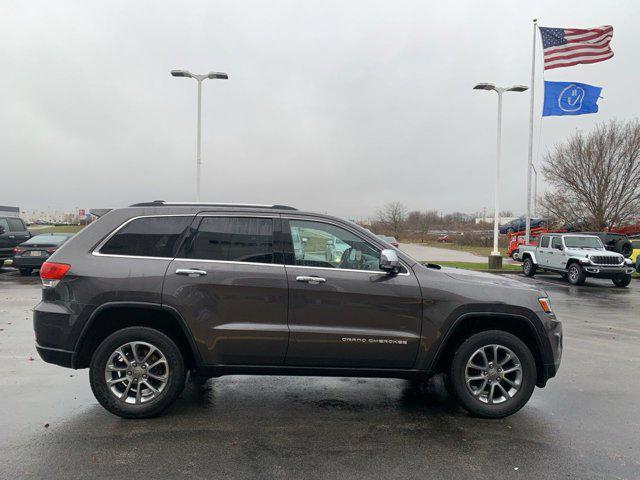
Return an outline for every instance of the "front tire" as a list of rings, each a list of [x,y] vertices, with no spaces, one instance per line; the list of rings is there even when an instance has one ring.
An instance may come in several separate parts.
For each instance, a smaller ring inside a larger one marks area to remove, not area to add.
[[[586,274],[581,266],[581,265],[574,263],[569,266],[567,273],[567,277],[570,284],[578,286],[584,284],[586,278]]]
[[[614,277],[612,280],[615,286],[621,288],[627,287],[630,283],[632,278],[631,275],[621,275]]]
[[[485,418],[503,418],[520,410],[528,401],[534,391],[537,375],[536,364],[530,349],[517,337],[507,332],[498,330],[490,330],[475,334],[465,341],[456,352],[450,367],[449,376],[454,395],[461,406],[474,415]]]
[[[90,365],[90,385],[97,400],[107,411],[124,418],[146,418],[158,415],[173,403],[183,390],[186,374],[183,356],[174,342],[165,334],[155,329],[144,327],[130,327],[115,332],[102,341],[93,355]]]
[[[524,259],[523,264],[523,274],[528,277],[533,277],[535,274],[536,270],[536,266],[533,262],[533,260],[529,257],[528,257]]]

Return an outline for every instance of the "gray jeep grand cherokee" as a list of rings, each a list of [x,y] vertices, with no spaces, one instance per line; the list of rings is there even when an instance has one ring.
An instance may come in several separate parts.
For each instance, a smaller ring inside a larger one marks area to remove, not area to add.
[[[37,351],[45,361],[72,368],[90,368],[90,385],[98,401],[110,412],[130,419],[158,415],[181,394],[188,370],[205,377],[238,374],[388,377],[422,380],[443,372],[449,392],[468,411],[483,417],[503,417],[518,411],[528,401],[536,385],[542,387],[558,370],[562,347],[562,326],[551,310],[544,292],[521,282],[502,277],[421,264],[356,224],[325,215],[303,212],[284,206],[170,203],[159,201],[108,211],[55,252],[41,270],[42,300],[33,310]]]

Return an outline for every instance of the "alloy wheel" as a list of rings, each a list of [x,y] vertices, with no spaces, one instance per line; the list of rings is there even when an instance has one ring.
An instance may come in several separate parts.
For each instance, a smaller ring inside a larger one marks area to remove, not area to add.
[[[140,404],[148,402],[156,398],[166,388],[169,378],[169,365],[165,356],[158,348],[150,343],[139,341],[134,341],[122,345],[112,352],[105,366],[105,380],[110,391],[118,400],[128,404]]]
[[[520,389],[522,384],[523,374],[521,362],[514,352],[505,346],[497,344],[490,344],[477,349],[470,357],[466,364],[465,371],[465,383],[468,389],[475,398],[484,404],[500,404],[508,401],[515,396]]]

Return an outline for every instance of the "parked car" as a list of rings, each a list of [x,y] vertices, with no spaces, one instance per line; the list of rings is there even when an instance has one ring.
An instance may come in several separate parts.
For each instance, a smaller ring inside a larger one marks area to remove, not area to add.
[[[31,235],[22,219],[18,217],[2,216],[0,219],[0,267],[2,267],[5,261],[12,258],[13,254],[13,249],[18,245],[31,237]]]
[[[14,254],[13,259],[13,266],[19,269],[20,273],[26,276],[31,275],[32,271],[40,268],[45,261],[73,235],[70,234],[52,233],[50,234],[42,234],[34,236],[19,245],[13,249]]]
[[[633,250],[631,243],[626,235],[618,233],[606,232],[580,232],[580,234],[597,236],[602,242],[607,250],[619,253],[626,257],[630,257]]]
[[[526,220],[524,217],[520,217],[500,226],[499,231],[500,234],[507,234],[519,231],[525,230],[526,226]],[[546,224],[546,220],[539,218],[530,218],[530,228],[537,228],[542,226]]]
[[[565,233],[563,234],[545,234],[540,237],[540,241],[537,246],[529,245],[520,245],[519,250],[519,255],[523,262],[523,273],[527,276],[532,277],[539,270],[559,273],[566,277],[572,285],[582,285],[588,277],[611,279],[617,287],[625,287],[629,285],[633,271],[633,266],[631,260],[618,253],[607,251],[598,236],[585,234]]]
[[[631,253],[630,259],[636,267],[636,271],[640,274],[640,239],[632,239],[631,241],[633,250],[632,251],[632,255]]]
[[[388,243],[394,247],[397,248],[399,248],[399,244],[396,238],[392,236],[378,235],[376,235],[380,238],[387,243]]]
[[[503,277],[419,263],[354,223],[285,206],[176,204],[157,201],[109,211],[58,249],[41,268],[42,300],[34,309],[34,325],[37,350],[44,361],[72,368],[89,368],[90,385],[99,403],[112,413],[128,418],[142,418],[159,414],[181,394],[188,370],[204,377],[238,374],[389,377],[423,380],[442,372],[453,395],[466,410],[481,417],[500,418],[520,410],[530,398],[535,386],[543,387],[559,368],[562,349],[562,325],[552,311],[546,294],[536,287]],[[338,258],[306,257],[319,238],[335,237],[348,246]],[[295,243],[308,239],[304,257]]]

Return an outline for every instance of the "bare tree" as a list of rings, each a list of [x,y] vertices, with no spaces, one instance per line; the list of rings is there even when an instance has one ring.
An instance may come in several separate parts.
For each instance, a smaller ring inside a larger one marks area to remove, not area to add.
[[[582,221],[594,230],[621,225],[640,213],[640,123],[636,119],[628,122],[621,122],[614,120],[599,125],[589,134],[578,131],[564,143],[556,146],[552,152],[547,153],[542,171],[547,182],[552,186],[552,190],[545,193],[541,200],[542,207],[551,216],[566,223]]]
[[[399,240],[401,235],[404,231],[405,224],[407,217],[407,209],[405,205],[400,202],[389,202],[380,209],[377,214],[377,218],[378,222],[382,223],[385,227],[395,238]]]
[[[438,218],[437,211],[427,211],[423,212],[419,211],[411,211],[407,217],[406,223],[410,231],[409,233],[413,235],[418,234],[421,242],[424,242],[431,226]]]

